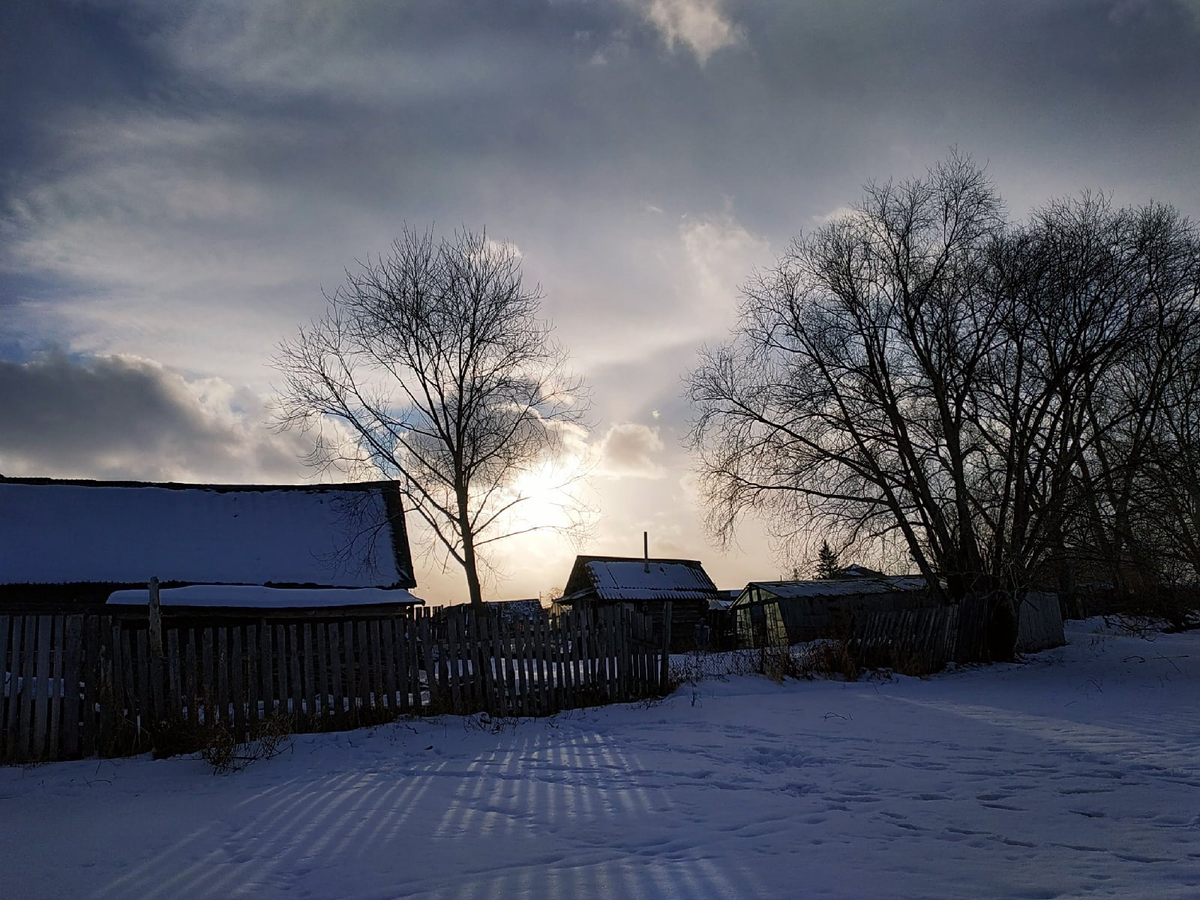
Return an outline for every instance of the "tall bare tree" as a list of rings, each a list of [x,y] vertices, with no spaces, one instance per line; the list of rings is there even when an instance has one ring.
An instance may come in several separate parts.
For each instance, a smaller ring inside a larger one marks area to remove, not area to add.
[[[406,228],[387,255],[347,271],[344,284],[329,296],[326,314],[280,345],[275,362],[283,377],[278,407],[281,426],[316,430],[317,439],[310,463],[317,466],[366,466],[399,483],[410,507],[428,527],[434,543],[465,570],[471,603],[482,604],[481,570],[483,548],[513,534],[544,527],[539,523],[515,524],[514,511],[528,497],[519,490],[519,479],[562,451],[564,430],[585,414],[580,381],[565,370],[566,354],[553,338],[551,326],[540,318],[541,289],[523,283],[519,257],[511,245],[489,241],[484,232],[463,231],[450,240]]]
[[[986,649],[992,658],[1012,657],[1019,603],[1036,569],[1079,534],[1074,522],[1097,511],[1098,469],[1111,484],[1118,468],[1102,452],[1130,434],[1143,411],[1114,389],[1152,342],[1163,320],[1148,262],[1159,244],[1144,227],[1148,212],[1113,211],[1101,196],[1050,204],[1023,227],[1006,224],[1000,198],[983,171],[968,158],[955,154],[918,179],[870,185],[854,212],[796,240],[774,268],[754,276],[743,290],[740,323],[730,344],[705,350],[687,388],[697,414],[691,436],[715,534],[730,538],[741,514],[753,508],[801,533],[820,524],[840,529],[845,542],[899,535],[919,569],[948,600],[973,599],[986,608]],[[1120,466],[1143,467],[1144,442],[1126,445]]]

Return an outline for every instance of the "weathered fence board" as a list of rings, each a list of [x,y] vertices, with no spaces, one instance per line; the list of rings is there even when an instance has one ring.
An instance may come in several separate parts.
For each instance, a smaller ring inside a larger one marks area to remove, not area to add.
[[[240,742],[252,738],[275,714],[288,718],[287,727],[300,732],[348,727],[405,713],[487,712],[495,716],[544,715],[588,704],[636,699],[661,689],[665,644],[650,642],[644,617],[630,608],[609,607],[573,612],[554,622],[543,618],[508,623],[489,610],[465,606],[350,619],[246,622],[245,618],[190,620],[165,617],[155,639],[144,619],[90,615],[0,615],[0,658],[5,684],[0,700],[0,763],[128,754],[153,749],[170,752],[199,747],[220,731]]]

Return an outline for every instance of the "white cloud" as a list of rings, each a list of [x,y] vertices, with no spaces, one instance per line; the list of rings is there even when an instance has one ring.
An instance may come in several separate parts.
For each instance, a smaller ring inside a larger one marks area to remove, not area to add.
[[[695,283],[695,287],[705,307],[711,309],[732,309],[739,287],[751,273],[755,266],[769,260],[769,242],[752,234],[729,215],[725,215],[697,218],[686,217],[679,230],[687,263]]]
[[[643,0],[635,5],[657,30],[668,48],[673,51],[677,45],[683,45],[692,51],[702,67],[717,50],[744,44],[745,31],[730,19],[723,8],[724,0]]]
[[[825,225],[841,219],[856,217],[859,213],[851,207],[842,205],[834,208],[826,213],[813,215],[811,218],[812,222],[818,225]]]
[[[658,429],[632,422],[613,425],[605,435],[599,446],[598,473],[613,479],[626,478],[642,478],[657,479],[665,477],[666,471],[658,457],[665,448]]]

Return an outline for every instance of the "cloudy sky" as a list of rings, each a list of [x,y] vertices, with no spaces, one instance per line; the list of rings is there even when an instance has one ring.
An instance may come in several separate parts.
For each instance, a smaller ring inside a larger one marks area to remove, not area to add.
[[[1049,198],[1099,188],[1122,204],[1160,200],[1200,218],[1200,0],[746,0],[446,0],[434,3],[201,0],[6,0],[0,13],[0,473],[12,475],[246,482],[302,481],[304,437],[268,428],[274,347],[314,315],[354,261],[384,251],[403,226],[481,229],[520,248],[526,276],[543,285],[545,312],[593,390],[591,429],[582,440],[593,469],[589,491],[601,513],[586,552],[638,555],[645,529],[655,555],[700,558],[721,587],[789,570],[753,521],[737,548],[722,552],[706,542],[681,440],[689,419],[680,384],[701,343],[720,341],[734,322],[738,285],[805,231],[857,200],[865,180],[916,175],[955,146],[985,163],[1017,220]],[[543,536],[512,547],[497,560],[509,577],[490,586],[493,596],[532,596],[565,582],[574,548]],[[435,602],[462,598],[461,578],[426,559],[417,577]]]

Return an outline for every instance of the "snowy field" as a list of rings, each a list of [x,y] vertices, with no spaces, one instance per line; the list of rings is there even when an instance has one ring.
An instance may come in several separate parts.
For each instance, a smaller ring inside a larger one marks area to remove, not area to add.
[[[1037,655],[1022,664],[970,669],[927,679],[775,683],[744,675],[684,688],[660,705],[615,707],[489,726],[475,719],[441,718],[334,735],[298,737],[285,755],[229,776],[215,776],[199,758],[78,762],[0,770],[0,898],[567,898],[919,898],[1200,897],[1200,633],[1143,639],[1101,634],[1096,621],[1068,625],[1069,646]]]

